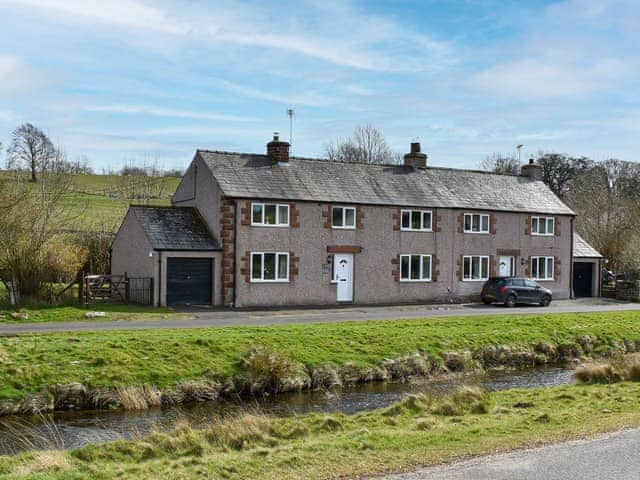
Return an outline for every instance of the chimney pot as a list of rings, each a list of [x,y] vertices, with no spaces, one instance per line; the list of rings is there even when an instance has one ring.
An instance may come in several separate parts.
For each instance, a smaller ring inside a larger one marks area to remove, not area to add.
[[[409,166],[416,168],[426,168],[427,159],[427,155],[421,152],[420,142],[412,142],[410,145],[410,153],[404,154],[404,165]]]
[[[269,156],[273,163],[283,163],[287,164],[289,161],[289,150],[290,144],[279,140],[279,133],[274,131],[273,140],[267,144],[267,155]]]
[[[533,158],[529,158],[529,163],[522,166],[521,169],[521,176],[528,177],[535,180],[542,180],[543,177],[542,172],[542,168]]]

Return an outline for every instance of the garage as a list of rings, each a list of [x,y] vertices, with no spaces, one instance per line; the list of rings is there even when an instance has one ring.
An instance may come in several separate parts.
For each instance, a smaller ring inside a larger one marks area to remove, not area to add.
[[[576,261],[574,264],[574,293],[575,297],[593,297],[593,273],[594,265],[593,263],[581,262]]]
[[[173,258],[167,258],[166,293],[167,297],[166,302],[168,306],[187,305],[210,305],[212,302],[212,258],[183,258],[179,257]]]
[[[577,234],[574,234],[573,257],[573,293],[574,297],[593,297],[600,296],[600,279],[601,273],[602,255]]]

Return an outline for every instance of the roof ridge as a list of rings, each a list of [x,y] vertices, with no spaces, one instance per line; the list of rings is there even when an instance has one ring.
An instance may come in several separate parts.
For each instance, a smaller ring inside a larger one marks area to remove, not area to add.
[[[360,165],[373,168],[376,167],[391,167],[414,168],[407,165],[390,163],[378,164],[372,164],[357,162],[350,162],[342,160],[334,160],[326,158],[316,158],[312,157],[292,156],[291,160],[313,161],[316,162],[335,163],[349,165]],[[508,177],[519,177],[522,175],[515,175],[504,173],[487,171],[479,169],[461,168],[437,166],[426,166],[427,169],[447,170],[450,171],[475,173]],[[200,149],[196,151],[206,153],[222,155],[248,156],[264,158],[268,158],[267,154],[218,150]]]

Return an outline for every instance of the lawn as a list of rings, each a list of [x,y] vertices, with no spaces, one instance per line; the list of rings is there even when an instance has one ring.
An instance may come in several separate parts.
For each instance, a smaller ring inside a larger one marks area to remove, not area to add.
[[[426,356],[440,357],[445,352],[481,349],[493,345],[529,348],[539,342],[579,349],[578,343],[589,337],[594,352],[622,345],[624,341],[640,342],[640,312],[607,312],[584,314],[556,314],[455,317],[386,321],[372,321],[251,327],[57,333],[0,338],[0,399],[16,399],[58,383],[82,382],[92,386],[110,386],[151,384],[161,388],[171,386],[181,381],[209,377],[228,379],[243,372],[239,361],[252,347],[263,346],[294,362],[310,367],[329,365],[340,366],[352,361],[357,366],[373,366],[387,358],[396,358],[419,352]]]
[[[176,318],[184,318],[188,316],[166,308],[157,308],[145,306],[114,304],[97,304],[87,308],[77,305],[54,306],[50,305],[27,306],[17,310],[0,308],[0,323],[33,323],[83,321],[93,321],[85,316],[88,312],[98,311],[105,313],[105,317],[96,320],[134,320]],[[14,318],[11,313],[16,313],[27,318]]]
[[[488,394],[465,388],[445,400],[413,395],[386,409],[352,415],[311,414],[287,418],[273,418],[250,414],[196,427],[181,425],[171,433],[158,433],[133,441],[121,441],[86,447],[73,451],[32,452],[13,457],[0,457],[0,474],[10,478],[78,479],[84,478],[107,479],[204,478],[245,479],[260,478],[265,480],[351,478],[450,462],[475,455],[500,452],[585,436],[640,425],[640,384],[624,383],[612,385],[586,385],[504,391]]]

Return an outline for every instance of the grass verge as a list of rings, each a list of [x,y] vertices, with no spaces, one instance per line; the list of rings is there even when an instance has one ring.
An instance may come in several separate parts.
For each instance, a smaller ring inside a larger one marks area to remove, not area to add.
[[[248,374],[264,385],[273,384],[272,371],[305,375],[306,385],[323,386],[329,386],[341,379],[348,383],[420,374],[436,365],[444,364],[449,370],[463,370],[475,364],[483,366],[528,366],[589,355],[636,351],[640,345],[640,312],[608,312],[585,314],[549,314],[518,316],[484,316],[272,326],[211,328],[205,329],[84,332],[28,335],[0,338],[0,400],[17,400],[51,386],[79,382],[92,388],[148,385],[164,389],[186,381],[209,380],[226,383],[239,376],[246,380]],[[246,359],[262,357],[275,364],[262,370],[257,364],[248,372]],[[263,349],[267,352],[278,352],[278,357],[249,354]],[[278,359],[292,364],[281,369]]]
[[[585,436],[640,425],[640,413],[637,408],[640,397],[640,384],[621,383],[613,385],[582,385],[497,392],[489,394],[466,388],[445,399],[433,399],[423,396],[409,396],[397,404],[381,410],[353,415],[309,415],[287,418],[275,418],[249,414],[193,428],[185,423],[168,433],[159,432],[135,441],[121,441],[87,447],[70,452],[53,451],[27,453],[12,457],[0,457],[0,474],[10,478],[45,478],[148,479],[164,477],[188,479],[206,478],[243,479],[318,479],[370,475],[457,460],[468,456],[505,451]]]
[[[177,318],[186,318],[189,316],[168,309],[143,306],[114,304],[93,305],[87,308],[76,305],[67,305],[59,306],[43,304],[27,306],[18,309],[0,308],[0,323],[33,323],[111,320],[135,320]],[[85,317],[87,313],[93,311],[105,312],[105,317],[93,319]]]

